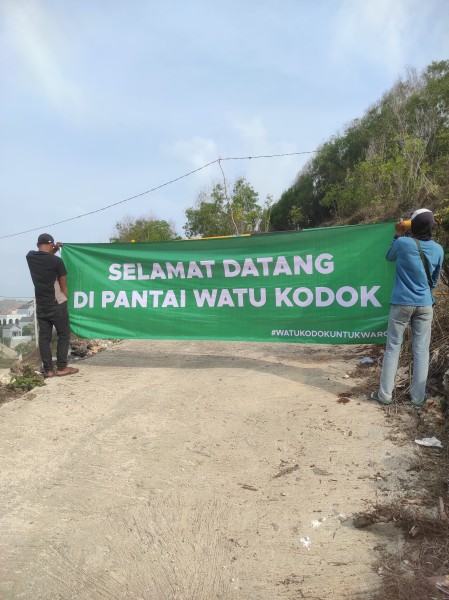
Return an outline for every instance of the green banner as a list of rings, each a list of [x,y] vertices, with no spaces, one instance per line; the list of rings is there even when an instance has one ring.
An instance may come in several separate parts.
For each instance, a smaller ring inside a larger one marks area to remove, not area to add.
[[[385,343],[394,266],[384,259],[393,234],[392,223],[384,224],[323,228],[284,233],[201,240],[190,240],[150,243],[104,244],[64,244],[62,256],[68,270],[69,310],[72,331],[83,338],[115,338],[196,339],[341,344]]]

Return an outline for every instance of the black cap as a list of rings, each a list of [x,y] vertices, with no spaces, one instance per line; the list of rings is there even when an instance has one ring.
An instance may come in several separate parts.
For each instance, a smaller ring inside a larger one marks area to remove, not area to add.
[[[423,241],[427,241],[431,239],[432,235],[432,229],[435,224],[433,213],[428,209],[419,209],[414,212],[411,217],[411,228],[413,237]]]
[[[54,239],[50,234],[44,233],[39,235],[37,243],[38,246],[44,244],[54,244]]]

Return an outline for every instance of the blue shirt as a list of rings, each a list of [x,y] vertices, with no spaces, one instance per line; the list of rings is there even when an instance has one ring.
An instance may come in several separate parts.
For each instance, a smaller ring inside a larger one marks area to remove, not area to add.
[[[434,300],[428,282],[424,266],[415,239],[408,237],[399,237],[393,240],[388,250],[386,257],[387,261],[396,261],[396,275],[390,304],[414,306],[433,306]],[[436,286],[441,270],[444,254],[442,246],[432,240],[420,242],[423,253],[428,262],[432,285],[432,289]]]

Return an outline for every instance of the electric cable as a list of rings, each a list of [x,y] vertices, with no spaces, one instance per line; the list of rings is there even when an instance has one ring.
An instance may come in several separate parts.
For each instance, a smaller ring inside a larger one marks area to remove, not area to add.
[[[216,163],[220,164],[220,161],[243,160],[248,160],[264,158],[271,158],[309,154],[317,153],[317,149],[313,151],[308,151],[288,153],[239,157],[232,157],[218,158],[200,167],[171,180],[154,187],[148,190],[100,208],[83,214],[34,228],[11,234],[0,236],[0,240],[17,236],[51,227],[75,220],[101,212],[118,205],[125,203],[142,196],[153,192],[176,182],[202,170]]]

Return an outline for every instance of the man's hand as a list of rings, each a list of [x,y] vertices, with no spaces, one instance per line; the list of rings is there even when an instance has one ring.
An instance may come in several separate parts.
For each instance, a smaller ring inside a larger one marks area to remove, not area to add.
[[[396,235],[401,236],[403,236],[406,230],[406,227],[403,219],[401,218],[395,225]]]
[[[60,242],[56,242],[53,246],[52,250],[53,254],[57,253],[61,248],[63,245],[64,244]]]

